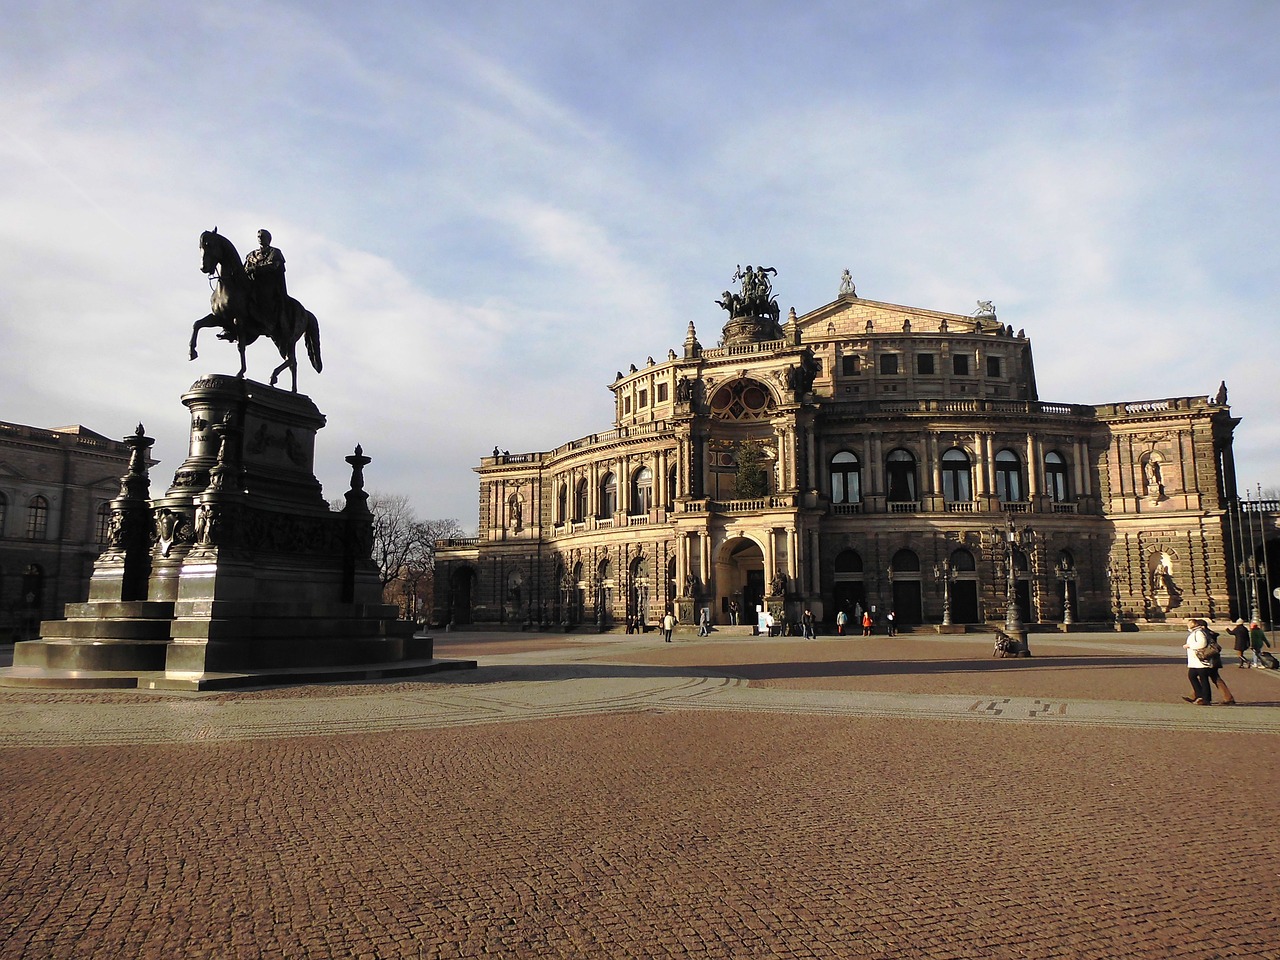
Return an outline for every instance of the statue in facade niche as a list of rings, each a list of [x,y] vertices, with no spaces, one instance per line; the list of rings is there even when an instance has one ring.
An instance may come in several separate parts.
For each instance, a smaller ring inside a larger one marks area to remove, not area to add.
[[[223,327],[219,337],[237,343],[242,365],[236,377],[244,377],[247,365],[244,348],[264,335],[274,342],[284,361],[271,373],[270,384],[274,387],[285,368],[292,374],[292,392],[297,392],[296,344],[302,339],[313,367],[318,373],[322,369],[318,322],[312,313],[287,294],[284,277],[284,258],[278,249],[271,246],[271,235],[265,230],[259,231],[260,246],[242,262],[233,244],[215,229],[201,233],[199,244],[202,254],[202,271],[217,280],[211,298],[211,313],[193,323],[189,359],[197,359],[197,336],[201,329],[217,326]]]

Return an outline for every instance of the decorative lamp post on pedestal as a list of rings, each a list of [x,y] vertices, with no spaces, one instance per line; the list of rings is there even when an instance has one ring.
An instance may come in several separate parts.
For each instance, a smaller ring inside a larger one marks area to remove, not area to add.
[[[952,618],[950,586],[956,575],[956,569],[945,563],[935,562],[933,566],[933,573],[935,580],[940,580],[943,585],[943,596],[944,602],[942,626],[947,627],[952,626]]]
[[[1016,527],[1012,515],[1007,513],[1005,528],[993,527],[991,533],[996,542],[1003,544],[1005,553],[1007,597],[1005,631],[1020,647],[1020,654],[1027,657],[1031,656],[1027,639],[1027,632],[1018,607],[1016,593],[1016,577],[1015,556],[1018,549],[1029,549],[1035,541],[1035,534],[1028,525],[1021,528]]]
[[[1257,559],[1251,556],[1239,564],[1239,568],[1242,575],[1249,584],[1250,590],[1251,610],[1250,615],[1251,621],[1262,624],[1258,584],[1264,575],[1258,568]]]
[[[1110,587],[1113,605],[1114,629],[1119,633],[1123,628],[1123,617],[1121,605],[1121,592],[1119,578],[1120,574],[1114,557],[1109,557],[1107,562],[1106,573]]]
[[[1073,587],[1079,572],[1071,565],[1067,558],[1063,557],[1056,568],[1057,577],[1063,584],[1063,615],[1062,622],[1063,626],[1069,626],[1075,622],[1074,616],[1072,611]]]

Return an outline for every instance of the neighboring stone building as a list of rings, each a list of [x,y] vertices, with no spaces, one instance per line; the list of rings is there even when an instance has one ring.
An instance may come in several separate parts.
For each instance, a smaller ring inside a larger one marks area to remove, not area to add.
[[[60,615],[65,603],[83,599],[87,592],[92,566],[106,537],[110,500],[119,492],[120,478],[126,471],[130,449],[122,442],[108,439],[81,426],[46,429],[0,422],[0,643],[35,633],[39,620]]]
[[[1239,525],[1232,448],[1235,426],[1225,393],[1093,406],[1039,400],[1029,338],[998,321],[989,302],[968,316],[859,299],[846,275],[838,300],[780,324],[763,269],[753,280],[749,267],[742,295],[725,294],[730,317],[717,348],[703,349],[691,321],[681,351],[614,377],[614,426],[546,452],[509,454],[498,450],[481,462],[479,537],[441,543],[437,556],[437,621],[456,624],[587,623],[608,627],[634,617],[653,623],[670,607],[687,623],[707,607],[714,623],[728,623],[733,603],[746,615],[762,605],[793,621],[807,608],[829,624],[840,610],[895,610],[900,624],[1003,622],[1011,584],[1024,623],[1153,621],[1248,614]],[[1260,545],[1274,516],[1255,515]]]

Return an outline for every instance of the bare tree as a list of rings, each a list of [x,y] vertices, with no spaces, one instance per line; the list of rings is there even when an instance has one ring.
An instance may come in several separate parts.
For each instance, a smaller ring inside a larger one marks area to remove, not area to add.
[[[371,491],[368,506],[373,515],[373,539],[372,558],[378,568],[383,601],[397,604],[406,618],[415,618],[422,609],[429,608],[432,594],[436,540],[462,536],[462,527],[455,518],[420,520],[408,498],[403,495]],[[335,510],[340,510],[344,504],[339,500],[332,505]]]

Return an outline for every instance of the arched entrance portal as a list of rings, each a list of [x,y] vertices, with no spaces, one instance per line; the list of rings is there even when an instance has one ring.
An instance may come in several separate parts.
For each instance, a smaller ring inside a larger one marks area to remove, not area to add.
[[[765,593],[764,552],[756,542],[744,537],[737,537],[726,542],[720,552],[715,571],[719,610],[721,615],[719,622],[727,622],[730,601],[736,601],[739,607],[741,623],[754,623],[757,607],[763,604]]]

